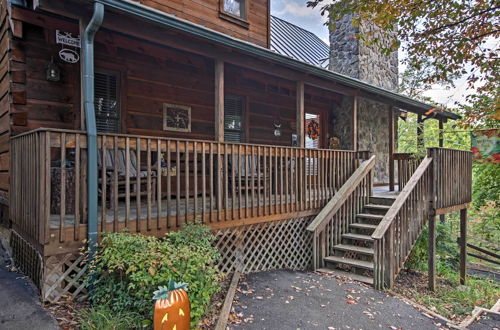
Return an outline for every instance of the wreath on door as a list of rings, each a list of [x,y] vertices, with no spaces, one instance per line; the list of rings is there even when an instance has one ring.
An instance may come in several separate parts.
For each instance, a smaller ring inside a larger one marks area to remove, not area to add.
[[[319,138],[320,130],[319,124],[316,120],[312,119],[314,120],[310,120],[307,126],[307,134],[310,139],[315,140]]]

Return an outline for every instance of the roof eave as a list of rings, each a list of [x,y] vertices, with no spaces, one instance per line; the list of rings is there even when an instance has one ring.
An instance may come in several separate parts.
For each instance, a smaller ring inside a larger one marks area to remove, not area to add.
[[[394,101],[401,107],[410,110],[414,110],[427,111],[435,107],[434,106],[405,96],[364,82],[360,80],[337,73],[279,54],[268,49],[224,34],[160,11],[129,0],[95,0],[111,8],[133,15],[152,22],[188,33],[197,37],[211,41],[227,47],[233,48],[245,53],[279,63],[288,67],[325,79],[334,81],[350,87],[362,90],[366,92],[376,94]],[[441,111],[438,116],[450,119],[459,119],[461,116],[445,111]]]

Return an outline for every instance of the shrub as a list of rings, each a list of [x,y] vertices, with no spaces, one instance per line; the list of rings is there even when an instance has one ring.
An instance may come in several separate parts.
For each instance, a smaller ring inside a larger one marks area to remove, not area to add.
[[[212,295],[218,291],[218,275],[214,264],[219,257],[218,252],[211,244],[215,238],[210,233],[208,228],[198,225],[187,225],[183,230],[168,234],[163,238],[157,238],[138,234],[120,233],[113,233],[105,234],[91,266],[88,282],[91,287],[89,298],[94,306],[106,305],[113,311],[118,313],[130,311],[135,311],[147,319],[151,319],[154,307],[152,297],[154,292],[159,286],[166,285],[171,278],[188,283],[188,291],[191,307],[191,323],[194,328],[204,314]]]

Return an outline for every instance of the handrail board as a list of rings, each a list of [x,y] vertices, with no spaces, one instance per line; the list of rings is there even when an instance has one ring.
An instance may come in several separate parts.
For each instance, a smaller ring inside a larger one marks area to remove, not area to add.
[[[417,169],[396,199],[388,211],[379,224],[377,228],[372,235],[372,238],[376,240],[381,239],[385,234],[391,224],[401,208],[406,201],[412,191],[431,163],[433,158],[426,156],[422,161]]]
[[[336,213],[347,198],[356,188],[357,186],[375,165],[375,154],[367,160],[363,162],[337,192],[327,204],[306,228],[309,231],[314,232],[321,231],[325,226],[327,221],[332,215]]]

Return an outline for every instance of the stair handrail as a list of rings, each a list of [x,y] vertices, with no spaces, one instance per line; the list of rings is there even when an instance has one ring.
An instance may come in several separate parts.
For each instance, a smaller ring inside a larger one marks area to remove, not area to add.
[[[403,265],[426,222],[431,210],[434,193],[432,189],[433,182],[431,165],[434,158],[426,156],[422,161],[377,227],[372,235],[374,251],[374,286],[376,289],[391,288],[394,283],[394,278]]]
[[[308,231],[317,233],[324,229],[328,220],[336,213],[347,198],[354,190],[356,187],[370,171],[374,167],[376,155],[372,155],[368,160],[363,161],[355,171],[330,200],[325,206],[316,216],[306,229]]]
[[[411,192],[414,188],[421,177],[422,177],[432,161],[432,158],[426,156],[422,161],[419,166],[401,192],[397,196],[394,202],[389,209],[371,236],[373,240],[381,239],[385,234],[391,225],[395,217],[408,198]]]
[[[341,187],[307,227],[306,230],[312,232],[313,244],[313,266],[315,270],[319,268],[318,265],[322,266],[324,262],[323,259],[330,250],[333,245],[337,244],[343,229],[347,228],[354,216],[337,216],[337,212],[352,213],[356,213],[364,202],[370,197],[372,189],[372,173],[375,163],[375,156],[373,155],[367,160],[363,161],[355,171]],[[325,229],[329,223],[332,227],[331,232]]]

